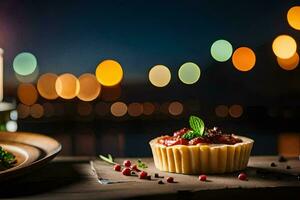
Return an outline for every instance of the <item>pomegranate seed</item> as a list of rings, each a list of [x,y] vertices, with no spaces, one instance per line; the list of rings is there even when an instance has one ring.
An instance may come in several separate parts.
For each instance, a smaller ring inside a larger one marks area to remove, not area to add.
[[[168,177],[167,180],[168,183],[173,183],[174,182],[174,178],[172,177]]]
[[[131,164],[130,160],[124,160],[123,165],[126,167],[130,167],[131,165]]]
[[[245,173],[241,173],[238,175],[238,179],[243,181],[247,180],[247,175]]]
[[[147,172],[143,171],[139,174],[139,178],[142,179],[146,179],[148,175]]]
[[[207,180],[207,176],[205,175],[200,175],[199,178],[200,181],[206,181]]]
[[[122,170],[122,174],[126,176],[130,176],[131,175],[131,171],[130,168],[125,168]]]
[[[121,171],[121,165],[117,164],[115,165],[114,166],[114,170],[117,171]]]

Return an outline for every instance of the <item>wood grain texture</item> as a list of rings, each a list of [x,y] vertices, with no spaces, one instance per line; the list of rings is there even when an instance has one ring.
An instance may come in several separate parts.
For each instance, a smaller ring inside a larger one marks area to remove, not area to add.
[[[237,179],[238,173],[233,173],[218,175],[208,175],[208,182],[200,182],[197,175],[186,175],[162,172],[158,171],[154,166],[153,159],[147,158],[142,159],[149,165],[147,172],[152,174],[157,173],[165,177],[170,176],[174,177],[177,183],[169,184],[164,180],[165,184],[161,185],[157,183],[158,179],[154,179],[150,181],[137,179],[136,177],[126,177],[112,170],[112,166],[101,161],[95,161],[96,168],[103,178],[134,180],[135,182],[114,184],[110,185],[102,185],[98,183],[96,177],[91,170],[89,164],[89,160],[94,158],[82,157],[58,157],[43,168],[35,172],[13,181],[7,182],[0,186],[0,198],[42,199],[123,199],[128,198],[151,199],[155,198],[160,199],[197,199],[201,198],[212,199],[217,199],[225,197],[230,197],[248,199],[268,197],[274,196],[279,197],[293,197],[299,194],[300,183],[294,175],[300,172],[300,161],[296,160],[290,160],[285,163],[278,163],[275,156],[273,157],[251,157],[246,173],[248,174],[249,181],[241,181]],[[274,168],[270,167],[270,162],[275,162],[279,165],[274,174]],[[262,174],[257,172],[257,170],[265,170],[269,173]],[[294,171],[287,170],[285,165],[290,165]],[[121,163],[122,159],[115,160]],[[133,161],[137,159],[129,158]]]

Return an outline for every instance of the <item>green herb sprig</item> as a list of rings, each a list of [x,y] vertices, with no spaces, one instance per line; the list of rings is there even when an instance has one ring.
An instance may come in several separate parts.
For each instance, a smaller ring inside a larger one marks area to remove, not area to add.
[[[205,134],[205,125],[203,121],[203,120],[196,116],[190,116],[189,121],[190,126],[192,130],[190,131],[189,131],[182,136],[182,138],[190,140],[196,137],[203,137]]]
[[[12,165],[16,163],[16,159],[14,155],[13,154],[6,151],[0,146],[0,167],[8,168],[12,166]]]
[[[137,162],[137,167],[143,169],[148,168],[147,164],[145,163],[140,159],[138,159]]]

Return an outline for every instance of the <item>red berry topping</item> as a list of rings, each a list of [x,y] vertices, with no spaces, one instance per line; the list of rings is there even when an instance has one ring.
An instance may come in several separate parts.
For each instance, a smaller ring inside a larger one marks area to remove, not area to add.
[[[207,176],[205,175],[200,175],[199,178],[200,181],[206,181],[207,180]]]
[[[247,180],[247,175],[244,173],[240,173],[238,177],[238,179],[243,181]]]
[[[124,160],[123,165],[126,167],[130,167],[131,165],[131,161],[129,160]]]
[[[131,168],[133,171],[140,172],[140,171],[137,166],[136,164],[135,164],[131,166]]]
[[[174,182],[174,178],[172,177],[168,177],[167,180],[168,183],[173,183]]]
[[[148,174],[146,173],[148,172],[143,171],[139,174],[139,178],[142,179],[147,179]]]
[[[121,165],[117,164],[115,165],[114,166],[114,170],[117,171],[121,171]]]
[[[186,132],[190,130],[191,129],[185,128],[183,128],[173,133],[174,138],[175,137],[179,137],[178,136],[180,137],[186,133]]]
[[[131,171],[130,168],[125,168],[122,170],[122,174],[126,176],[130,176],[131,175]]]

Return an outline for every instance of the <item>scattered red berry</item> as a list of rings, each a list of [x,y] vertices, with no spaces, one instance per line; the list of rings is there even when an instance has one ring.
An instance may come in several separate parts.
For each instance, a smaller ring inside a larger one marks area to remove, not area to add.
[[[131,164],[130,160],[124,160],[123,165],[126,167],[130,167],[131,165]]]
[[[174,182],[174,178],[172,177],[168,177],[167,180],[168,183],[173,183]]]
[[[121,171],[121,165],[117,164],[115,165],[113,166],[115,167],[113,167],[115,171]]]
[[[140,172],[140,171],[137,166],[137,164],[136,166],[135,164],[131,166],[131,168],[133,171]]]
[[[243,181],[247,180],[247,175],[244,173],[240,173],[238,177],[238,179]]]
[[[207,176],[205,175],[200,175],[199,178],[200,181],[206,181],[207,180]]]
[[[130,176],[131,175],[131,171],[130,168],[125,168],[122,170],[122,174],[126,176]]]
[[[139,178],[142,179],[146,179],[148,175],[147,172],[143,171],[139,174]]]

